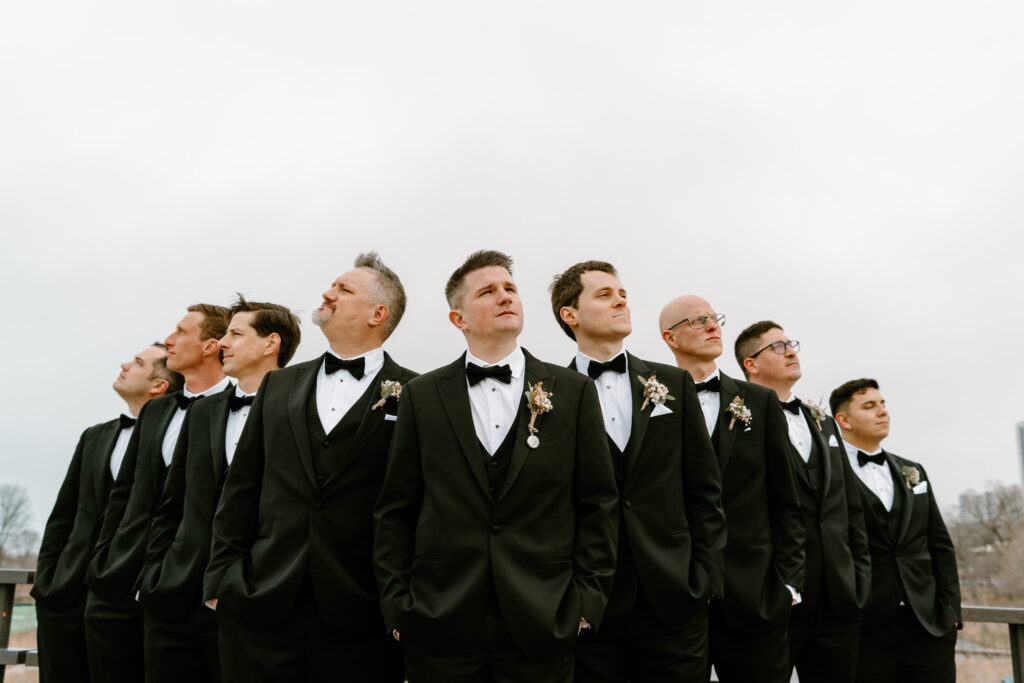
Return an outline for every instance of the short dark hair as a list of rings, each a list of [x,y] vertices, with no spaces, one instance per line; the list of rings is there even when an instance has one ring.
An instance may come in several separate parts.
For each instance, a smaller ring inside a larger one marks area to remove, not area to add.
[[[168,381],[168,387],[165,394],[170,394],[183,388],[184,384],[184,379],[183,375],[167,368],[166,363],[166,355],[165,355],[153,361],[151,372],[147,380],[162,379]],[[166,345],[160,342],[154,342],[150,345],[166,351],[167,349]]]
[[[395,272],[385,265],[376,252],[372,251],[358,255],[354,262],[354,267],[369,269],[376,275],[375,302],[382,304],[388,307],[388,316],[383,326],[385,339],[390,336],[397,327],[404,313],[406,306],[406,295],[403,285]]]
[[[513,263],[511,258],[502,252],[491,250],[481,250],[471,254],[460,267],[455,270],[447,281],[445,289],[445,296],[449,306],[453,310],[459,307],[462,294],[460,290],[466,275],[476,270],[488,267],[501,267],[507,270],[511,276]]]
[[[198,303],[187,307],[187,312],[197,312],[203,314],[203,319],[200,323],[200,340],[204,341],[211,338],[219,340],[225,335],[230,319],[229,309],[225,307],[211,304]]]
[[[578,307],[580,296],[583,292],[582,275],[587,272],[596,271],[617,275],[615,268],[609,263],[601,261],[592,260],[575,264],[559,275],[555,276],[549,288],[553,313],[561,329],[572,339],[576,339],[572,329],[561,319],[560,310],[564,307]]]
[[[864,378],[848,381],[837,388],[831,393],[829,401],[831,411],[833,416],[844,410],[854,395],[862,392],[870,388],[879,389],[879,385],[877,381],[873,379]]]
[[[301,339],[301,334],[298,317],[286,307],[274,303],[248,301],[241,293],[237,293],[235,302],[230,307],[230,316],[243,312],[254,313],[251,325],[259,336],[264,338],[276,332],[281,339],[277,359],[278,368],[284,367],[292,357]]]
[[[783,329],[780,325],[770,320],[764,320],[755,323],[749,326],[740,333],[735,342],[734,351],[736,360],[744,374],[745,377],[750,377],[743,361],[758,351],[759,340],[762,335],[773,329]]]

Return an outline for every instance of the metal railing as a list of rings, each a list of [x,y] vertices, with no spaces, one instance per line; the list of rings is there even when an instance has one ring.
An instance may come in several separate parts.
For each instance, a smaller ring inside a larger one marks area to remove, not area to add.
[[[1008,624],[1010,642],[1013,679],[1016,683],[1024,682],[1024,608],[1011,608],[966,605],[962,607],[962,620],[965,622]]]

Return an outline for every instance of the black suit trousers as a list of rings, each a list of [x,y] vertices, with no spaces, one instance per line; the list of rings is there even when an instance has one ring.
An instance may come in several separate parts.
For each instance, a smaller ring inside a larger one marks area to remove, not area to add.
[[[837,617],[823,600],[815,601],[807,600],[793,607],[789,627],[789,645],[791,662],[798,672],[800,683],[853,683],[855,679],[861,621],[861,616],[843,618]]]
[[[857,683],[953,683],[956,679],[955,657],[956,630],[952,629],[945,636],[936,637],[927,632],[921,625],[909,606],[902,606],[892,618],[887,621],[862,630],[860,637],[859,658],[856,679]]]
[[[719,680],[723,683],[789,683],[790,677],[788,634],[786,625],[766,626],[755,632],[743,632],[732,627],[722,613],[722,600],[714,600],[709,611],[710,650],[711,659]]]
[[[88,664],[84,620],[85,596],[69,609],[57,611],[48,609],[40,603],[36,602],[37,622],[37,643],[39,655],[39,679],[41,683],[89,683],[90,679]]]
[[[144,609],[144,642],[146,683],[218,683],[220,679],[217,632],[217,617],[214,611],[200,604],[181,619],[168,619],[160,617]]]
[[[85,612],[86,642],[91,681],[110,683],[138,683],[144,679],[143,650],[143,626],[141,606],[132,597],[118,602],[110,602],[101,598],[90,590],[87,594]]]

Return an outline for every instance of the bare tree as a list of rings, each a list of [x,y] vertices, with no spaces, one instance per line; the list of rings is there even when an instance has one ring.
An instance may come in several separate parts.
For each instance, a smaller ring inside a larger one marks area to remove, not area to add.
[[[29,501],[27,491],[23,486],[6,484],[0,486],[0,565],[7,557],[20,554],[28,550],[27,546],[32,544],[38,536],[28,528],[31,517]]]

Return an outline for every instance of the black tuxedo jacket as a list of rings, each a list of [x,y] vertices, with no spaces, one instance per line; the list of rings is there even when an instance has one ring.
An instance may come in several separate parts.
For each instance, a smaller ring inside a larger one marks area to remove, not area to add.
[[[570,654],[576,641],[580,616],[599,626],[615,570],[618,494],[594,382],[577,372],[541,362],[526,352],[525,387],[542,380],[544,390],[552,393],[553,409],[537,417],[539,448],[527,447],[529,411],[522,400],[508,472],[502,487],[492,495],[471,413],[464,357],[411,381],[400,401],[397,426],[384,483],[375,513],[375,560],[386,627],[400,629],[403,641],[437,653],[460,652],[473,640],[491,601],[495,599],[513,640],[524,651],[537,658]]]
[[[872,562],[871,596],[864,614],[863,628],[867,628],[894,619],[901,598],[908,603],[921,624],[932,635],[941,636],[950,632],[961,619],[961,596],[954,548],[936,503],[930,483],[925,486],[926,491],[914,492],[902,472],[904,467],[917,469],[922,484],[929,481],[922,465],[885,452],[894,485],[894,502],[891,515],[887,513],[876,495],[857,478],[864,508]]]
[[[109,467],[111,455],[121,429],[119,418],[87,428],[81,436],[56,501],[45,528],[37,563],[36,576],[31,595],[42,607],[62,611],[70,608],[84,596],[86,573],[99,532],[113,479]]]
[[[673,366],[645,361],[627,353],[629,380],[632,397],[632,426],[626,450],[624,472],[615,471],[620,493],[620,532],[627,536],[638,581],[651,600],[651,608],[663,619],[671,622],[690,614],[695,599],[705,604],[709,594],[723,594],[723,553],[726,543],[726,522],[721,500],[721,479],[717,462],[690,373]],[[672,413],[651,417],[656,407],[650,403],[642,411],[644,387],[639,378],[647,379],[654,374],[676,400],[664,404]],[[569,367],[577,369],[574,359]],[[627,558],[618,557],[620,564]]]
[[[235,387],[230,385],[227,389],[198,402],[188,411],[179,436],[158,507],[152,522],[144,567],[139,581],[142,601],[145,608],[151,612],[169,619],[180,619],[201,606],[203,576],[209,558],[212,522],[228,467],[225,445],[229,398],[235,393]]]
[[[867,603],[871,579],[871,560],[857,475],[852,471],[838,426],[831,417],[826,416],[819,427],[806,406],[800,408],[822,457],[821,487],[816,488],[804,462],[795,449],[791,449],[796,482],[806,530],[806,569],[804,598],[807,610],[816,609],[819,601],[826,601],[836,616],[851,617],[861,612]],[[809,592],[813,584],[814,595]]]
[[[111,490],[103,523],[87,578],[89,588],[106,601],[121,602],[133,594],[144,558],[152,515],[160,497],[166,470],[161,449],[165,433],[173,415],[178,408],[175,393],[149,401],[141,410],[116,479]]]
[[[731,626],[739,631],[756,632],[767,626],[785,625],[789,617],[792,600],[787,584],[799,590],[803,587],[805,530],[792,472],[788,428],[775,392],[765,387],[736,380],[721,372],[720,411],[713,439],[721,471],[728,538],[725,554],[725,588],[722,609]],[[730,404],[738,395],[752,415],[749,426],[737,419],[731,428]]]
[[[372,409],[383,381],[390,380],[406,384],[416,373],[399,366],[386,353],[384,365],[370,386],[371,397],[349,449],[329,474],[318,481],[310,446],[307,407],[323,358],[267,373],[252,406],[227,477],[214,521],[211,559],[204,578],[204,599],[219,599],[218,609],[224,608],[244,620],[257,623],[278,622],[290,608],[304,581],[310,581],[321,614],[342,633],[362,634],[382,628],[372,562],[373,532],[372,510],[380,488],[395,422],[393,398],[382,408]]]

